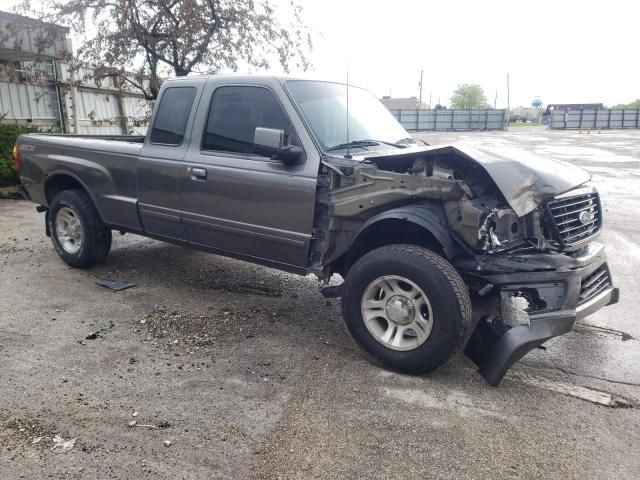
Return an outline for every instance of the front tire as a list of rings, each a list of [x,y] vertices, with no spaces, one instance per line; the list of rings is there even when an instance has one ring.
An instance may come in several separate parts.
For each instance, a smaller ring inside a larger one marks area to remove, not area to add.
[[[416,374],[430,371],[445,363],[460,345],[471,322],[471,304],[468,291],[461,277],[447,261],[435,253],[424,248],[411,245],[391,245],[376,249],[366,254],[355,263],[346,276],[342,300],[343,317],[349,332],[356,342],[369,356],[374,363],[405,373]]]
[[[82,189],[64,190],[56,195],[51,203],[47,219],[53,245],[58,254],[66,264],[75,268],[89,268],[104,260],[110,251],[112,239],[111,230],[105,226],[90,198]]]

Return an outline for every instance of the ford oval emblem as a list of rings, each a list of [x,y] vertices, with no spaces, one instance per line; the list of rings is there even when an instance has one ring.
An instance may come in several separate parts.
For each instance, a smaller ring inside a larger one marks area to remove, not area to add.
[[[583,225],[586,224],[593,222],[595,218],[595,214],[592,212],[586,211],[582,211],[579,216],[579,220]]]

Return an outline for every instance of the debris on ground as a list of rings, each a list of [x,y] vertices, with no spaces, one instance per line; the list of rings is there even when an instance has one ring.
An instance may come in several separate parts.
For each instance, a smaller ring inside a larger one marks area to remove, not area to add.
[[[100,331],[95,331],[97,332],[92,332],[88,334],[85,338],[87,340],[94,340],[100,337]]]
[[[510,378],[516,379],[528,384],[551,391],[583,400],[591,403],[613,408],[634,408],[633,402],[611,393],[582,386],[553,380],[520,372],[515,371],[508,374]]]
[[[164,446],[167,447],[171,446],[172,442],[168,440],[165,440],[164,442]]]
[[[57,453],[65,453],[72,449],[75,445],[77,439],[75,438],[65,441],[63,437],[62,438],[59,434],[52,438],[54,444],[52,448]]]
[[[150,424],[138,424],[136,420],[133,420],[128,422],[128,426],[132,428],[135,427],[147,428],[152,429],[162,429],[167,428],[171,425],[169,423],[165,421],[161,421],[158,425]],[[137,412],[134,412],[134,416],[137,416]]]
[[[124,279],[108,276],[106,277],[97,279],[95,283],[102,286],[109,288],[115,291],[118,291],[130,288],[137,285],[128,281]]]
[[[224,268],[216,267],[214,268],[204,268],[199,271],[197,277],[192,279],[200,288],[204,288],[208,290],[220,290],[226,292],[238,294],[244,294],[271,297],[282,297],[287,279],[286,277],[278,273],[274,273],[269,282],[262,281],[255,278],[247,278],[246,273],[242,272],[241,273],[231,272]]]
[[[146,338],[171,347],[181,346],[191,352],[200,347],[212,346],[224,338],[233,338],[235,342],[239,336],[246,338],[252,338],[259,332],[263,332],[266,327],[285,321],[290,321],[292,316],[292,307],[283,307],[276,309],[272,307],[250,305],[224,304],[214,307],[210,307],[205,313],[174,310],[161,306],[156,305],[152,311],[139,321],[141,325],[145,325],[152,336]]]

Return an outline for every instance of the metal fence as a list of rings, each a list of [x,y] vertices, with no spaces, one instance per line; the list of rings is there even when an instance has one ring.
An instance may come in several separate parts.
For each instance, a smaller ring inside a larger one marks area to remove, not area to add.
[[[565,112],[552,112],[550,120],[550,129],[622,129],[629,128],[636,129],[640,128],[640,109],[603,109],[601,110],[580,110]]]
[[[406,130],[413,131],[466,131],[489,130],[501,130],[505,128],[506,114],[506,110],[501,109],[464,110],[450,109],[416,109],[412,110],[389,110],[392,114]]]
[[[146,100],[139,92],[117,86],[110,76],[96,84],[94,73],[87,68],[75,73],[68,70],[66,65],[49,61],[42,64],[52,71],[43,73],[35,82],[23,82],[20,77],[0,69],[0,124],[32,125],[47,130],[70,132],[86,134],[116,134],[129,133],[144,134],[151,114],[152,102]]]
[[[0,119],[6,123],[31,124],[35,126],[48,127],[58,127],[60,123],[60,112],[58,94],[53,84],[44,84],[38,85],[13,83],[0,81]]]

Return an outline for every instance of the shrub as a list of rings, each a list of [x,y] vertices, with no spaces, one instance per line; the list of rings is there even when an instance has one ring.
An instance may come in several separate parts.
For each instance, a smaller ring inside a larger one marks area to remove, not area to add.
[[[38,128],[29,126],[13,125],[6,124],[0,126],[0,186],[12,186],[18,184],[18,176],[12,154],[13,148],[19,134],[38,132]]]

